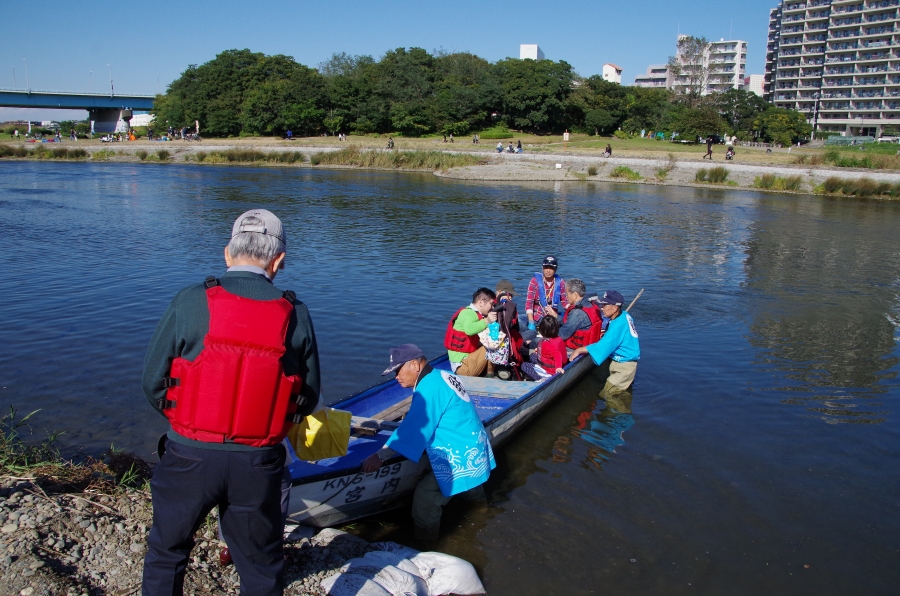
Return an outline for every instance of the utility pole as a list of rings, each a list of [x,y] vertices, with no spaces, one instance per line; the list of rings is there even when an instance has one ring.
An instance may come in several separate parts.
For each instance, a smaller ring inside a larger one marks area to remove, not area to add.
[[[115,95],[114,94],[114,89],[110,63],[108,64],[110,79],[111,92],[111,96]]]
[[[27,62],[23,57],[23,61],[25,65],[26,81],[26,91],[30,93],[30,84],[28,79]]]

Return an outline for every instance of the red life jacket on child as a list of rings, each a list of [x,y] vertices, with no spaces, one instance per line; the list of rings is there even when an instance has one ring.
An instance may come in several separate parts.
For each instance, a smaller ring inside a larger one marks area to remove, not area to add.
[[[458,310],[451,319],[445,332],[444,345],[446,349],[458,352],[471,353],[479,349],[482,345],[480,340],[477,335],[470,336],[459,330],[454,329],[454,325],[460,313],[468,307],[463,307]],[[480,312],[475,311],[480,321],[485,318]]]
[[[578,330],[564,342],[567,347],[573,349],[592,344],[600,340],[602,336],[602,316],[597,306],[591,304],[585,308],[581,306],[575,306],[571,309],[568,309],[564,315],[564,323],[568,316],[569,312],[577,308],[581,309],[588,315],[591,324],[589,328]]]
[[[229,293],[212,277],[206,279],[209,314],[209,328],[199,355],[192,362],[180,357],[173,360],[169,376],[165,380],[167,395],[161,406],[173,429],[182,436],[199,441],[221,443],[231,442],[258,447],[272,446],[283,440],[294,423],[298,395],[302,384],[299,375],[285,376],[281,360],[286,350],[285,340],[293,308],[294,293],[288,291],[278,300],[254,300]]]
[[[540,344],[538,350],[538,356],[540,365],[547,373],[551,375],[555,374],[557,365],[551,357],[554,352],[561,352],[563,356],[561,367],[566,363],[564,341],[560,338],[555,338],[545,338]]]

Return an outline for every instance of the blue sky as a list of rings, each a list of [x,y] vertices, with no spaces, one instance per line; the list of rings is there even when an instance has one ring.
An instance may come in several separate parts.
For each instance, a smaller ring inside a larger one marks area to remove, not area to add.
[[[599,74],[605,61],[624,67],[623,83],[629,84],[652,63],[664,63],[673,52],[678,31],[711,39],[742,39],[749,42],[747,73],[762,73],[769,12],[777,0],[698,0],[691,2],[655,0],[538,2],[533,0],[432,2],[424,0],[318,2],[275,0],[205,2],[158,0],[150,4],[96,0],[0,0],[0,12],[5,18],[0,43],[0,88],[13,88],[26,86],[25,61],[31,90],[108,91],[111,68],[116,93],[154,94],[179,76],[188,64],[202,64],[223,50],[236,48],[290,56],[312,68],[335,53],[368,54],[377,58],[396,46],[471,52],[492,61],[518,56],[519,43],[538,43],[548,59],[568,61],[581,75]],[[17,110],[0,107],[0,121],[21,117],[36,119],[74,117],[70,112],[54,110]]]

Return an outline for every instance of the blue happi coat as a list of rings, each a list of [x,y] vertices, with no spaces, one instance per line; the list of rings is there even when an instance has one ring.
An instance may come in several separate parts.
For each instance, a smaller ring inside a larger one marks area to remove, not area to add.
[[[472,402],[458,378],[446,371],[440,371],[428,367],[416,385],[408,414],[384,445],[417,463],[424,450],[427,454],[442,494],[447,497],[457,494],[478,486],[485,482],[496,465],[488,436]]]

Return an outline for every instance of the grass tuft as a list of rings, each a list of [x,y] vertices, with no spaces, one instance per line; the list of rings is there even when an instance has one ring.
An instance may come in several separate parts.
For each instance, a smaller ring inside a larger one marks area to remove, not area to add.
[[[145,161],[146,160],[148,156],[148,152],[145,150],[139,150],[135,152],[135,154],[141,161]]]
[[[163,149],[156,151],[157,158],[160,162],[164,162],[168,160],[170,156],[170,154],[168,150],[161,150]]]
[[[624,178],[630,180],[636,181],[641,179],[641,175],[637,172],[625,166],[618,166],[614,168],[610,174],[610,178]]]
[[[598,168],[595,166],[589,166],[588,169],[588,175],[591,176],[596,176],[598,172]]]

